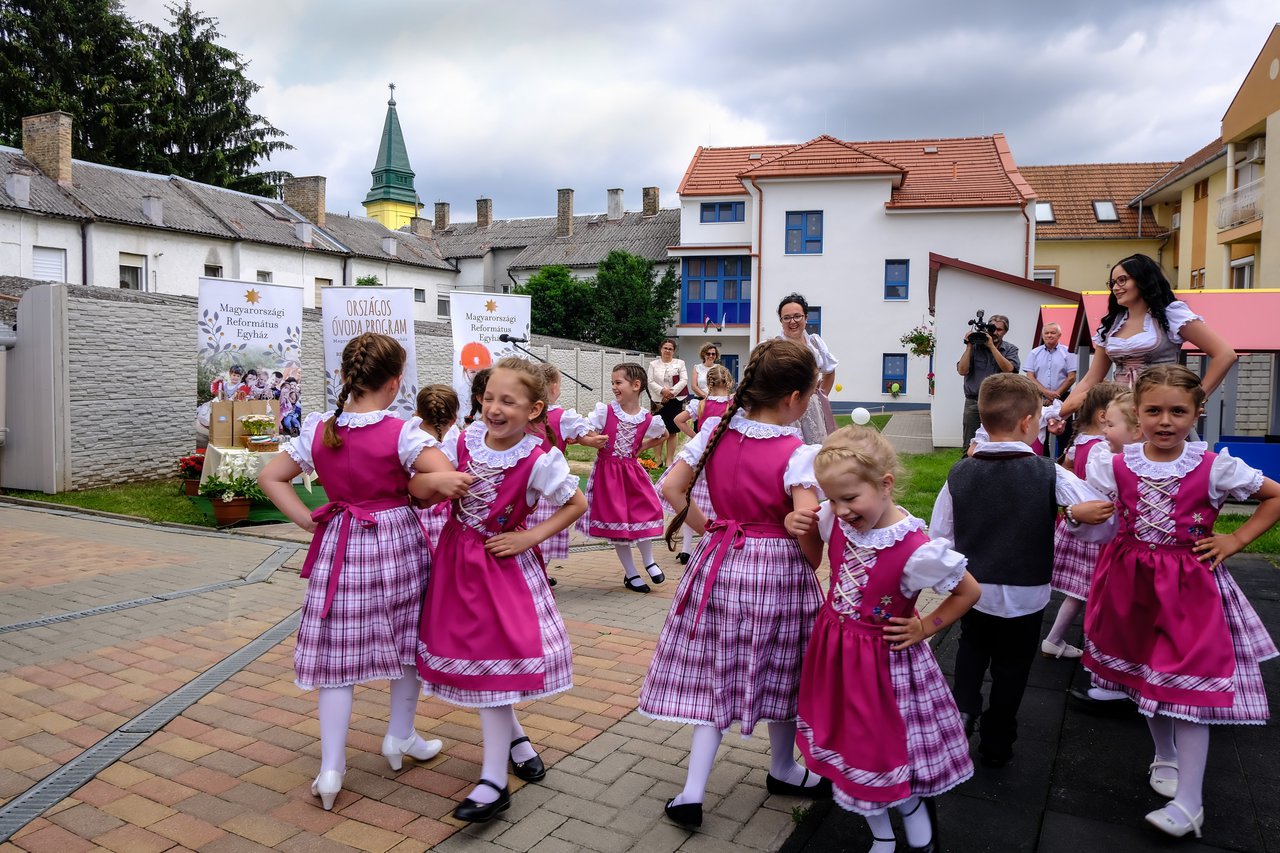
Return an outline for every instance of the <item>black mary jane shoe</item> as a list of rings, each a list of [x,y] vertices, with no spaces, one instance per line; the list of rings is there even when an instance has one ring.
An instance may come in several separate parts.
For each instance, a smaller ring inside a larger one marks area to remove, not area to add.
[[[456,806],[453,812],[453,817],[459,820],[474,823],[484,823],[509,808],[511,801],[510,790],[506,787],[500,787],[494,783],[482,778],[478,784],[487,786],[498,792],[499,796],[494,802],[481,804],[468,797]]]
[[[805,768],[805,774],[800,784],[790,783],[776,777],[769,773],[766,778],[766,787],[769,793],[773,794],[804,797],[814,799],[829,799],[833,796],[832,791],[832,784],[830,779],[822,778],[816,785],[810,786],[805,785],[811,774],[809,770]]]
[[[645,569],[654,584],[661,584],[666,580],[665,575],[656,563],[651,563],[646,565]]]
[[[676,558],[677,562],[683,565],[687,565],[691,557],[690,553],[686,552],[680,552]]]
[[[638,575],[624,578],[624,587],[630,591],[647,594],[651,591],[649,585]]]
[[[513,775],[526,782],[538,782],[546,776],[546,767],[541,758],[536,754],[531,758],[522,762],[517,762],[512,756]],[[518,744],[531,742],[527,736],[523,736],[512,741],[511,748],[515,748]]]
[[[692,828],[701,827],[703,820],[703,812],[702,803],[689,803],[677,805],[673,805],[674,799],[667,802],[664,809],[668,818],[680,826]]]
[[[940,849],[938,840],[939,834],[935,800],[931,797],[922,799],[915,808],[918,809],[923,803],[929,818],[931,830],[931,839],[925,846],[908,846],[907,853],[935,853]],[[914,810],[909,814],[914,814]]]

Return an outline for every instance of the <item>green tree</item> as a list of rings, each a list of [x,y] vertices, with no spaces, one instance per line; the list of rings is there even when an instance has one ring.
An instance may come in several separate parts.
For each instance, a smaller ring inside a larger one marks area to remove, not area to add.
[[[596,308],[595,287],[591,281],[574,278],[567,266],[551,265],[542,268],[523,285],[515,289],[517,293],[531,296],[531,323],[534,333],[585,341],[594,341],[593,320]]]
[[[614,250],[600,263],[595,280],[594,342],[616,347],[646,351],[656,351],[665,335],[672,313],[679,284],[679,278],[671,270],[658,282],[653,262],[621,250]]]

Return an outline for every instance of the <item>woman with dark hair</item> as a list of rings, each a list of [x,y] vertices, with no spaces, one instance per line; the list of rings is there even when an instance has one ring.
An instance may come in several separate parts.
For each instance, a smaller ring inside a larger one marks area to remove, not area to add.
[[[804,297],[796,292],[782,298],[777,309],[782,328],[782,338],[805,344],[812,352],[817,362],[820,378],[816,391],[811,397],[805,413],[798,423],[806,444],[821,444],[829,433],[835,430],[834,418],[828,396],[835,383],[835,372],[838,362],[831,354],[824,341],[818,335],[806,333],[809,305]]]
[[[671,339],[665,339],[660,346],[659,357],[648,364],[647,379],[649,395],[658,406],[656,414],[660,416],[669,436],[663,444],[662,468],[674,463],[679,431],[673,419],[683,410],[683,401],[688,395],[688,375],[685,363],[675,357],[676,343]]]
[[[1088,372],[1076,385],[1060,411],[1064,419],[1081,407],[1086,391],[1105,378],[1109,369],[1115,365],[1115,381],[1130,388],[1144,370],[1155,365],[1179,363],[1179,354],[1184,340],[1211,359],[1201,381],[1206,394],[1211,394],[1219,385],[1237,358],[1235,351],[1183,302],[1175,298],[1174,292],[1159,265],[1147,255],[1135,254],[1121,260],[1110,270],[1108,309],[1094,336],[1095,353]]]

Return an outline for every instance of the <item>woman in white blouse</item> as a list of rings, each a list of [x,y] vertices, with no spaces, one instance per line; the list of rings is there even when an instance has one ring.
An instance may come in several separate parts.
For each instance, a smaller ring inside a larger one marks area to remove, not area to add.
[[[708,370],[718,362],[719,358],[718,345],[711,343],[706,343],[699,349],[700,363],[694,366],[694,372],[690,377],[690,388],[694,395],[700,399],[706,398],[708,394],[707,383],[706,379]]]
[[[1139,374],[1147,368],[1159,364],[1177,364],[1184,340],[1211,358],[1202,382],[1206,394],[1211,394],[1219,385],[1237,358],[1235,351],[1183,302],[1177,299],[1160,266],[1148,256],[1136,254],[1123,259],[1112,268],[1108,309],[1094,337],[1095,351],[1089,370],[1062,406],[1060,417],[1066,418],[1079,408],[1086,392],[1104,378],[1111,367],[1115,366],[1115,381],[1132,388]]]
[[[683,408],[683,400],[688,396],[688,373],[684,362],[674,357],[677,346],[673,340],[667,338],[661,345],[658,358],[648,363],[647,374],[649,395],[658,407],[656,414],[660,416],[667,431],[668,436],[662,447],[663,453],[660,463],[664,468],[674,462],[679,432],[674,420]]]
[[[838,362],[832,355],[820,336],[807,333],[808,304],[804,297],[797,293],[793,293],[783,298],[778,307],[778,313],[782,328],[782,338],[804,343],[813,353],[817,362],[820,375],[817,391],[811,396],[808,408],[798,424],[806,444],[821,444],[829,433],[836,429],[829,399],[829,394],[835,383],[835,372]]]

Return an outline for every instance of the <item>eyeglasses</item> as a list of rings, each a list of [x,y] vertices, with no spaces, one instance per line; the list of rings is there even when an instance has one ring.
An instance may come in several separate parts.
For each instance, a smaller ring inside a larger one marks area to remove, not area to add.
[[[787,315],[780,318],[781,322],[786,323],[802,322],[806,319],[805,315]]]
[[[1113,289],[1133,281],[1132,277],[1128,275],[1123,274],[1108,280],[1106,283],[1109,289]]]

